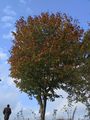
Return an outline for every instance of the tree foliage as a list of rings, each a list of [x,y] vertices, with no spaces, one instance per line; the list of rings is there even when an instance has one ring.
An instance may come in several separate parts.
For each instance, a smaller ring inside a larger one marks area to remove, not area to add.
[[[37,100],[40,106],[41,114],[42,112],[42,108],[45,114],[46,104],[46,103],[48,99],[52,101],[59,96],[55,91],[58,89],[62,89],[65,91],[76,100],[82,101],[86,100],[87,84],[88,80],[85,78],[88,76],[82,76],[84,75],[84,71],[82,70],[86,64],[84,54],[84,52],[86,57],[85,48],[86,42],[81,42],[83,33],[83,31],[78,24],[76,20],[73,20],[70,16],[69,18],[66,14],[56,13],[57,14],[42,13],[41,15],[33,17],[29,16],[26,21],[23,17],[19,19],[16,23],[16,32],[13,32],[14,38],[15,38],[13,41],[13,45],[10,52],[11,55],[9,59],[9,63],[11,64],[10,73],[12,77],[16,79],[15,82],[17,86],[18,87],[23,91],[27,93],[30,97],[34,96]],[[40,119],[44,120],[44,116],[42,114]],[[90,79],[89,82],[90,84]]]
[[[84,52],[85,63],[84,61],[85,65],[82,70],[83,75],[84,77],[87,81],[87,88],[86,92],[87,90],[87,95],[88,99],[85,104],[86,104],[88,113],[87,116],[90,120],[90,29],[86,31],[84,35],[83,42],[83,47],[84,49],[83,48]]]

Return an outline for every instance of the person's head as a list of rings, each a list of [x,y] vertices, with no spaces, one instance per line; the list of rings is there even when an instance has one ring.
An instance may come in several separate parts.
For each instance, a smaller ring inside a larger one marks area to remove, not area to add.
[[[7,103],[7,107],[10,107],[9,103],[8,105]]]

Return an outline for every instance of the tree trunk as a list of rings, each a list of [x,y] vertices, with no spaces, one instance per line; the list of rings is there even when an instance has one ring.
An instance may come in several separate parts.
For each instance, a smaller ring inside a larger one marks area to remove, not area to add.
[[[40,105],[40,120],[45,120],[45,118],[46,106],[47,98],[46,100],[45,96]]]

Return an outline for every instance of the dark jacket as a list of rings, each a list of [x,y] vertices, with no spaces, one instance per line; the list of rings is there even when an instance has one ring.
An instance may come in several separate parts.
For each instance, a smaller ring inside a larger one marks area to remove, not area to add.
[[[10,107],[6,107],[6,109],[5,107],[3,111],[4,117],[5,118],[3,119],[8,120],[11,113],[11,108]]]

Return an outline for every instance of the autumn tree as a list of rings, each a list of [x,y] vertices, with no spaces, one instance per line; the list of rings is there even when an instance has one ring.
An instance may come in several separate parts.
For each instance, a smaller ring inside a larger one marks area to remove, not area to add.
[[[14,36],[13,45],[10,51],[11,57],[10,55],[9,62],[11,66],[10,71],[10,73],[11,77],[15,79],[15,82],[17,86],[18,87],[23,91],[28,94],[29,97],[35,97],[38,102],[40,106],[41,120],[45,120],[45,113],[47,101],[48,100],[54,101],[55,99],[59,97],[55,90],[62,89],[67,92],[70,96],[72,96],[74,100],[81,101],[86,99],[87,80],[82,76],[81,69],[85,64],[84,63],[84,59],[83,55],[84,51],[84,46],[81,41],[82,35],[83,35],[83,31],[78,24],[76,20],[73,20],[70,16],[69,18],[66,14],[56,13],[57,14],[42,13],[41,15],[33,17],[29,16],[26,21],[23,17],[19,19],[16,23],[16,31],[12,33]]]

